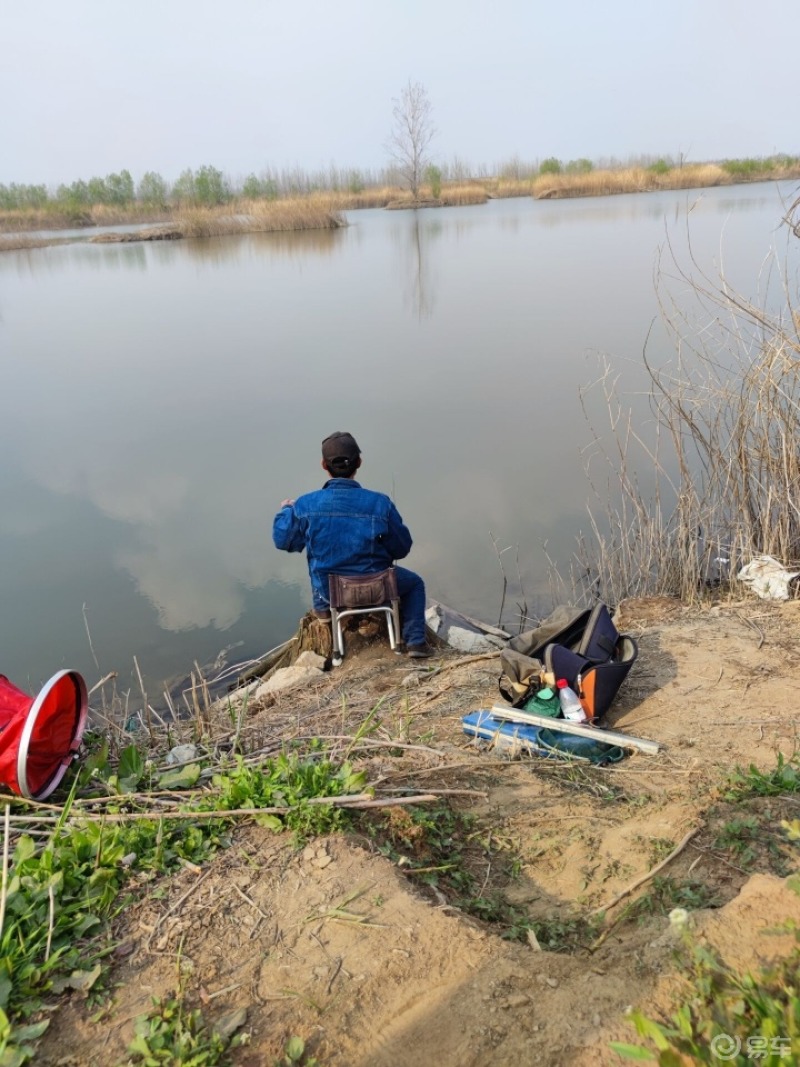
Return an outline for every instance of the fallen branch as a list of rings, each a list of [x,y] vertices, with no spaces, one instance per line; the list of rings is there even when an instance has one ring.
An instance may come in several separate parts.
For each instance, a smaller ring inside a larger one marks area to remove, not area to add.
[[[284,815],[291,814],[297,807],[271,807],[182,811],[133,812],[121,813],[77,814],[67,822],[89,823],[93,822],[118,823],[142,820],[156,821],[192,819],[196,820],[234,818],[267,814]],[[310,797],[305,803],[317,805],[329,805],[351,809],[395,806],[436,801],[437,797],[433,792],[395,798],[375,798],[368,794],[357,794],[335,797]],[[55,823],[60,820],[55,816],[13,816],[6,816],[9,822]]]
[[[594,910],[591,914],[596,915],[610,910],[641,886],[653,878],[679,855],[697,834],[701,828],[697,827],[687,833],[675,849],[663,860],[648,872],[636,880],[609,902]]]
[[[473,655],[461,658],[452,662],[442,665],[438,673],[443,673],[447,671],[473,663],[496,658],[500,656],[502,649],[499,648],[491,652]]]

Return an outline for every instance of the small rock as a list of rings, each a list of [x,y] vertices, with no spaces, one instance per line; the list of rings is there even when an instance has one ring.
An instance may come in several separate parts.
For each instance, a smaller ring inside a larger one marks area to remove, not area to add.
[[[401,681],[401,686],[408,688],[420,685],[420,679],[419,675],[415,673],[412,673],[405,676]]]
[[[259,699],[271,694],[304,685],[310,685],[325,678],[323,670],[325,663],[324,658],[309,650],[305,650],[293,665],[276,671],[268,680],[258,687],[255,693],[255,698]]]
[[[242,1008],[230,1012],[224,1015],[215,1022],[214,1029],[222,1038],[228,1039],[247,1022],[247,1009]]]
[[[504,1006],[511,1008],[520,1008],[530,1003],[530,999],[527,995],[520,993],[510,995],[507,999]]]
[[[557,988],[559,984],[558,980],[549,976],[546,980],[546,984],[551,988]]]

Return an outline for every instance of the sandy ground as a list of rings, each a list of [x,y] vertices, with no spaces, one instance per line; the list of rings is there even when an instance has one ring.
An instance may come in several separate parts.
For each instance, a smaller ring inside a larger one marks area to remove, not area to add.
[[[347,737],[381,696],[380,724],[362,755],[371,780],[403,790],[439,791],[455,809],[472,817],[463,844],[465,860],[484,896],[493,896],[558,933],[553,946],[509,939],[508,927],[464,912],[446,885],[427,886],[407,871],[425,862],[410,835],[394,849],[364,821],[355,832],[315,840],[298,850],[286,836],[250,824],[236,830],[233,844],[202,869],[188,870],[154,885],[118,922],[119,951],[110,998],[99,1007],[75,996],[57,1011],[37,1060],[42,1066],[125,1063],[135,1017],[176,987],[179,966],[189,1001],[212,1020],[244,1007],[251,1043],[231,1054],[234,1065],[273,1065],[290,1035],[302,1036],[321,1067],[478,1067],[491,1064],[606,1065],[622,1063],[608,1042],[638,1040],[624,1013],[633,1004],[653,1013],[666,1010],[680,983],[675,944],[665,913],[677,900],[652,891],[667,878],[684,892],[695,936],[738,966],[751,967],[789,952],[794,938],[768,932],[788,916],[800,921],[800,900],[784,884],[794,859],[779,830],[780,819],[797,817],[796,801],[771,797],[731,805],[720,789],[735,766],[770,768],[796,748],[795,680],[800,659],[800,601],[772,604],[755,600],[700,609],[661,599],[623,603],[616,624],[639,642],[639,657],[605,724],[661,743],[657,757],[635,754],[611,768],[576,769],[552,760],[503,758],[470,742],[461,729],[461,715],[498,702],[498,659],[468,661],[451,652],[416,670],[379,643],[353,642],[345,664],[312,690],[248,712],[252,744],[293,733]],[[670,853],[691,830],[697,833],[661,873],[609,908],[610,902]],[[746,817],[775,826],[773,834],[731,833],[731,823]]]

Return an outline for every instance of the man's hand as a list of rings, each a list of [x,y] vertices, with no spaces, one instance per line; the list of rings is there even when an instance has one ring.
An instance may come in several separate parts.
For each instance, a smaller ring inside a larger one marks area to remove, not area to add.
[[[293,506],[295,502],[294,499],[286,499],[281,502],[281,508],[289,506],[289,507]]]

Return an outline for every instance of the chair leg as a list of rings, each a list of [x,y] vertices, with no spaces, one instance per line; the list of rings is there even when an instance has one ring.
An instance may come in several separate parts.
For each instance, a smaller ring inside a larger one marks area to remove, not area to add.
[[[332,666],[339,666],[342,662],[344,653],[342,627],[338,612],[333,608],[331,608],[332,658]]]
[[[392,615],[395,633],[395,642],[392,646],[393,651],[397,651],[397,646],[401,639],[402,634],[400,618],[399,600],[393,600],[391,603]]]
[[[387,611],[382,612],[385,618],[390,648],[394,651],[397,643],[393,614]]]

